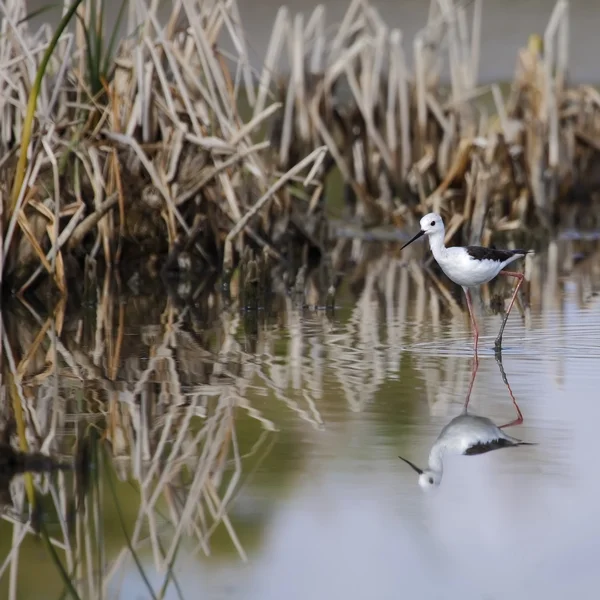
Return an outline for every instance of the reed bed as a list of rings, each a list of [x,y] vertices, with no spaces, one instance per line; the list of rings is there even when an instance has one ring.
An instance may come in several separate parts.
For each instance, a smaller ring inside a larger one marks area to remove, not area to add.
[[[366,0],[352,0],[339,28],[328,30],[325,25],[325,8],[320,6],[304,21],[301,15],[290,16],[284,7],[278,12],[261,81],[266,86],[279,59],[290,62],[291,75],[280,84],[280,97],[284,105],[272,138],[279,151],[280,167],[286,168],[317,143],[325,143],[346,184],[347,215],[364,227],[415,224],[415,219],[434,209],[446,217],[449,239],[457,236],[460,242],[488,244],[497,237],[522,238],[534,230],[552,238],[562,226],[597,226],[597,209],[592,218],[582,219],[582,204],[597,204],[599,93],[590,86],[568,86],[568,2],[557,1],[542,38],[534,34],[517,57],[514,79],[507,97],[498,85],[478,85],[482,13],[482,1],[431,0],[428,21],[412,42],[414,64],[408,64],[402,30],[391,27]]]
[[[242,120],[238,106],[240,86],[251,104],[255,95],[236,2],[176,2],[166,24],[158,23],[155,2],[131,1],[126,21],[126,36],[117,46],[107,39],[102,2],[96,0],[78,5],[71,29],[53,36],[48,26],[31,32],[24,2],[12,2],[3,8],[2,66],[3,164],[3,193],[2,281],[8,281],[11,289],[22,294],[44,274],[51,275],[58,290],[65,295],[69,281],[80,274],[74,267],[100,258],[108,267],[119,264],[125,251],[128,258],[169,253],[170,264],[177,263],[179,253],[190,252],[212,269],[233,264],[246,239],[277,261],[282,257],[269,239],[279,219],[269,217],[273,210],[285,216],[286,186],[299,181],[312,194],[323,162],[325,148],[315,147],[284,174],[275,173],[268,155],[269,143],[256,134],[267,118],[280,108],[272,101],[249,120]],[[238,55],[227,61],[214,45],[227,34]]]
[[[482,1],[431,0],[428,21],[412,42],[414,63],[408,63],[402,30],[389,27],[368,0],[353,0],[332,35],[324,5],[305,17],[282,7],[275,17],[267,52],[257,72],[253,71],[236,0],[177,0],[165,22],[159,22],[155,2],[132,0],[119,15],[126,34],[120,42],[107,34],[102,1],[64,3],[62,27],[31,30],[24,0],[1,5],[0,72],[2,235],[1,275],[3,288],[22,295],[47,278],[61,294],[95,273],[97,263],[114,270],[127,261],[152,271],[184,270],[225,272],[228,278],[241,262],[262,261],[289,269],[288,285],[294,285],[313,256],[324,257],[332,248],[325,215],[325,192],[330,172],[341,173],[349,216],[363,226],[414,224],[415,218],[432,208],[446,215],[449,239],[456,235],[471,243],[490,243],[496,234],[518,239],[535,227],[554,232],[559,224],[596,226],[581,219],[581,206],[596,201],[600,97],[592,86],[568,86],[568,3],[558,0],[542,39],[534,35],[519,55],[511,91],[505,98],[498,85],[478,86]]]

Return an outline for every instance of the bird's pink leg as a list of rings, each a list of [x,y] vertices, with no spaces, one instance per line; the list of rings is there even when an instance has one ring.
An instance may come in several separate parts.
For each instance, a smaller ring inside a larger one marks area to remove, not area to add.
[[[509,423],[499,426],[501,428],[507,428],[516,425],[522,424],[523,420],[523,416],[515,398],[509,383],[502,364],[501,355],[496,354],[496,360],[500,370],[503,381],[507,387],[510,396],[514,406],[517,412],[517,418]]]
[[[518,272],[506,271],[502,270],[499,275],[509,276],[517,278],[518,282],[516,286],[507,311],[505,317],[503,321],[498,335],[495,341],[495,347],[497,353],[501,350],[501,346],[503,333],[505,327],[511,310],[517,295],[519,289],[522,284],[524,279],[524,275]]]
[[[475,360],[478,365],[478,352],[477,354],[478,346],[478,341],[479,333],[472,306],[471,295],[469,289],[465,287],[464,290],[466,296],[468,308],[473,328],[474,334],[474,344]]]
[[[471,395],[474,383],[478,368],[478,362],[477,357],[474,357],[472,372],[471,378],[464,406],[464,411],[467,412],[467,410]]]

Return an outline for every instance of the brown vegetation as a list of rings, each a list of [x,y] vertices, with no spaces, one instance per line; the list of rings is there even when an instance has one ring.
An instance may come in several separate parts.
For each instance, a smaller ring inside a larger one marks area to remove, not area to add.
[[[414,66],[406,61],[401,30],[390,29],[367,0],[354,0],[332,39],[326,35],[324,6],[318,7],[307,20],[282,8],[277,15],[261,73],[252,72],[236,1],[176,3],[166,23],[160,23],[150,3],[136,1],[140,23],[129,14],[127,33],[114,55],[105,41],[99,1],[81,4],[73,30],[60,35],[42,80],[25,172],[16,168],[22,131],[27,129],[27,97],[51,34],[48,27],[32,33],[25,12],[25,2],[12,3],[4,21],[7,33],[1,40],[3,55],[0,101],[2,119],[2,284],[21,294],[47,274],[64,295],[71,284],[91,274],[97,259],[110,268],[131,260],[152,274],[158,267],[232,272],[242,260],[284,265],[295,282],[309,257],[330,251],[324,208],[327,175],[337,168],[346,184],[349,213],[363,227],[412,223],[423,211],[436,210],[445,214],[449,239],[459,233],[464,241],[489,243],[495,231],[515,236],[538,226],[553,232],[558,222],[577,223],[577,206],[596,201],[600,144],[600,94],[590,86],[567,86],[567,4],[558,0],[542,43],[535,35],[520,55],[509,98],[505,99],[497,85],[477,87],[481,0],[469,5],[472,24],[466,7],[451,0],[433,0],[428,22],[414,40]],[[229,56],[216,42],[227,34],[237,55]],[[449,87],[441,84],[444,64],[450,69]],[[290,65],[289,76],[281,77],[284,62]],[[494,110],[482,100],[486,95],[493,100]]]

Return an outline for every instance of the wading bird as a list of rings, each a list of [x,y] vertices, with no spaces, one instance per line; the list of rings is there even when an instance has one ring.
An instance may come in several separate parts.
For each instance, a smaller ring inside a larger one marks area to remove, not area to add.
[[[501,359],[497,354],[496,359],[503,381],[507,387],[512,401],[517,413],[517,418],[507,424],[498,426],[488,418],[468,413],[468,406],[479,363],[475,361],[467,394],[462,413],[451,421],[443,428],[430,451],[427,468],[423,470],[407,459],[401,456],[398,457],[413,468],[419,476],[418,482],[422,489],[429,489],[439,486],[443,473],[443,458],[448,454],[468,456],[482,454],[498,449],[537,444],[523,441],[508,435],[501,430],[516,425],[523,423],[523,417],[510,386],[504,370]]]
[[[512,298],[495,342],[495,348],[498,353],[501,348],[503,332],[511,310],[524,277],[523,273],[502,270],[509,264],[527,254],[531,250],[502,250],[478,246],[454,247],[447,248],[444,241],[445,237],[445,229],[443,221],[439,214],[433,212],[424,216],[420,221],[420,231],[400,249],[401,250],[422,236],[428,236],[432,253],[436,261],[448,278],[462,287],[467,299],[467,303],[474,332],[474,348],[476,357],[479,333],[473,310],[470,292],[469,288],[477,286],[490,281],[499,275],[510,276],[518,279]]]

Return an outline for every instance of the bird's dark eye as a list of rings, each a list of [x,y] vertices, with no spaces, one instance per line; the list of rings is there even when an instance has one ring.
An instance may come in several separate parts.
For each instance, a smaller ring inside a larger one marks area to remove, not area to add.
[[[434,225],[435,227],[435,221],[432,221],[430,225],[433,227]]]
[[[429,484],[433,484],[434,482],[433,478],[430,477],[428,481],[429,481]]]

